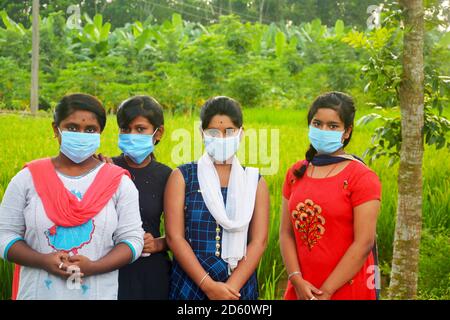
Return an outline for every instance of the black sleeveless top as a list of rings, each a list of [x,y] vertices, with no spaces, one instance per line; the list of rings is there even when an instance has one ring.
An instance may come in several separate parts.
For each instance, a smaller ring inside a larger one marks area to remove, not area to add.
[[[171,263],[167,252],[160,252],[147,257],[141,257],[133,263],[125,266],[119,270],[119,283],[118,300],[141,300],[145,299],[158,300],[168,300]],[[143,228],[146,233],[150,233],[156,238],[161,236],[160,232],[161,218],[163,211],[163,198],[165,186],[172,169],[167,166],[158,162],[153,159],[145,168],[133,168],[128,165],[123,155],[113,158],[113,162],[117,165],[129,171],[132,179],[139,193],[139,201],[141,217],[143,224]]]

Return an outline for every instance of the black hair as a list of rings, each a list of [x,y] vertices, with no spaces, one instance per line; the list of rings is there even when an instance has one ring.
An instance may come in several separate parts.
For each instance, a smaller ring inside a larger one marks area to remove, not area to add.
[[[217,97],[211,98],[205,102],[201,109],[200,116],[202,129],[206,129],[210,123],[212,118],[217,115],[224,115],[228,116],[236,127],[240,128],[243,124],[243,117],[241,107],[239,103],[235,100],[231,98],[224,96],[219,96]]]
[[[61,122],[72,114],[76,111],[88,111],[94,113],[102,132],[105,127],[106,123],[106,113],[104,108],[101,102],[95,97],[91,95],[80,93],[65,95],[57,105],[55,109],[54,116],[54,121],[57,127]]]
[[[136,117],[141,116],[145,117],[153,126],[155,130],[164,124],[163,108],[155,99],[149,96],[139,95],[140,96],[135,96],[126,100],[118,107],[117,116],[117,121],[119,128],[128,128],[129,125]]]
[[[159,102],[152,97],[144,95],[139,95],[128,99],[122,102],[118,108],[117,115],[117,121],[119,128],[128,128],[129,124],[138,116],[143,116],[151,123],[155,130],[163,125],[164,125],[164,120],[163,109]],[[154,161],[156,158],[153,152],[151,153],[151,157]],[[160,142],[156,140],[155,145],[156,145]]]
[[[340,118],[344,123],[346,131],[349,127],[353,126],[356,110],[352,97],[344,93],[334,91],[332,92],[324,93],[316,98],[310,107],[307,117],[308,125],[310,124],[314,116],[318,110],[323,108],[335,110],[338,114]],[[308,165],[317,153],[317,151],[311,144],[305,155],[308,164],[304,164],[293,172],[296,178],[301,178],[305,173]],[[350,142],[353,131],[352,130],[348,138],[344,140],[343,144],[344,148]]]

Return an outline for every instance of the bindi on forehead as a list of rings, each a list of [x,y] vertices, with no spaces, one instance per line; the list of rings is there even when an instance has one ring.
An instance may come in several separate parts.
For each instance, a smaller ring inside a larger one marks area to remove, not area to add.
[[[84,122],[89,121],[95,120],[97,119],[95,115],[91,113],[87,113],[83,112],[84,113],[73,114],[73,119],[79,119],[79,120]]]

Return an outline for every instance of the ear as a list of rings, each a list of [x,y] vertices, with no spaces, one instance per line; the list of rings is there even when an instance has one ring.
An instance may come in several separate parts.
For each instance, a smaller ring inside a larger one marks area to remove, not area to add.
[[[161,125],[158,130],[155,134],[154,138],[155,140],[155,144],[159,142],[161,140],[164,133],[164,125]]]
[[[242,127],[240,135],[240,141],[242,141],[243,140],[245,136],[245,132],[244,127]]]
[[[344,132],[343,137],[343,141],[347,140],[350,136],[351,133],[353,129],[353,126],[351,126],[347,128]]]
[[[52,122],[52,126],[54,134],[55,139],[56,138],[59,137],[60,133],[59,135],[58,127],[55,122]]]
[[[57,138],[59,145],[61,145],[61,136],[59,132],[58,127],[55,122],[52,122],[52,126],[54,134],[54,138]]]

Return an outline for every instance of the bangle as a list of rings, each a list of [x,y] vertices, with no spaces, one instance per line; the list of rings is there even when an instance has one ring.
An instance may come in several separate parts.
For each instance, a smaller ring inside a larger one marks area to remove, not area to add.
[[[209,272],[207,272],[200,281],[198,286],[200,289],[202,284],[209,274]]]
[[[302,276],[301,275],[301,272],[299,271],[295,271],[291,273],[288,275],[288,280],[290,280],[293,276],[298,275]]]

